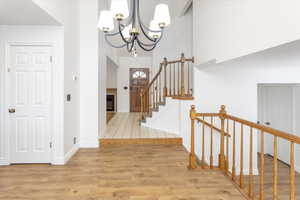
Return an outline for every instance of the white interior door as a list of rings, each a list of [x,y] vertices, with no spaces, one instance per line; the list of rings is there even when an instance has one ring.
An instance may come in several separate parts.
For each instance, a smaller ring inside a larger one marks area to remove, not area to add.
[[[280,130],[284,131],[288,133],[293,133],[293,86],[289,85],[275,85],[273,86],[269,85],[261,86],[260,95],[261,95],[259,107],[261,110],[260,122],[264,125]],[[290,143],[285,140],[278,138],[278,158],[284,162],[289,164]],[[266,146],[265,152],[269,154],[273,155],[274,150],[273,145],[274,137],[266,133],[266,140],[265,148]]]
[[[50,112],[51,108],[51,47],[47,46],[11,46],[9,52],[10,61],[8,67],[10,68],[9,79],[10,96],[9,101],[9,115],[10,151],[10,163],[51,163],[51,157],[50,145],[51,137],[51,128],[50,124],[51,116]]]

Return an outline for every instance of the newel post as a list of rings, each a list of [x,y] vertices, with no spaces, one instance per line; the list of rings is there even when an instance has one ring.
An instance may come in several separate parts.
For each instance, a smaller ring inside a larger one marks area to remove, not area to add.
[[[195,126],[196,112],[194,104],[193,106],[192,104],[190,112],[191,126],[191,149],[189,157],[189,163],[188,168],[190,169],[194,169],[196,168],[196,164],[195,147]]]
[[[225,123],[226,109],[225,105],[222,105],[220,111],[219,110],[219,115],[221,122],[221,137],[220,146],[219,163],[219,168],[221,169],[225,169]]]
[[[185,75],[184,71],[185,71],[184,67],[186,60],[185,55],[184,57],[184,53],[182,53],[181,56],[181,92],[180,90],[181,94],[179,95],[184,96],[185,96],[185,85],[184,87],[185,82],[185,78],[184,73]],[[178,81],[179,83],[179,80]]]
[[[165,57],[163,62],[164,68],[164,86],[163,93],[164,97],[166,97],[168,93],[167,86],[167,64],[168,66],[167,58]]]

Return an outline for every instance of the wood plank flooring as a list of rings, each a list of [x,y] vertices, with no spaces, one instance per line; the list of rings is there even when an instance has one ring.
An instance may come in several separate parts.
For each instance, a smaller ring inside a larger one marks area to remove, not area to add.
[[[290,189],[289,184],[289,180],[290,167],[284,163],[280,161],[278,161],[278,199],[283,200],[288,200],[289,198],[289,193]],[[264,186],[265,194],[265,200],[272,200],[273,182],[273,157],[269,156],[270,155],[265,155],[265,182]],[[300,174],[296,173],[295,181],[296,187],[296,200],[300,200]],[[256,199],[259,199],[259,176],[254,176],[254,192]],[[246,189],[247,188],[248,190],[248,176],[245,176]],[[260,164],[260,160],[258,158],[258,164]],[[237,180],[238,182],[238,177]]]
[[[107,126],[107,130],[105,134],[102,138],[109,139],[128,139],[149,138],[179,138],[178,134],[164,132],[159,130],[139,126],[139,117],[140,117],[139,113],[117,113],[109,122]]]
[[[111,146],[100,149],[81,149],[70,161],[67,165],[63,166],[33,165],[20,165],[0,167],[0,199],[3,200],[240,200],[244,198],[226,177],[218,171],[195,170],[191,171],[186,168],[188,156],[184,149],[181,145],[123,145],[119,146]]]

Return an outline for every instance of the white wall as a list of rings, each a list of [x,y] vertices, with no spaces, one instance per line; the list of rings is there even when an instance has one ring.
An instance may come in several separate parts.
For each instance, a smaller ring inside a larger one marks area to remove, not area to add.
[[[69,152],[74,148],[73,141],[74,137],[79,137],[80,123],[80,110],[79,87],[79,82],[73,81],[73,75],[78,76],[79,74],[79,9],[79,0],[33,0],[35,3],[47,12],[54,18],[63,25],[64,29],[64,87],[64,95],[71,94],[72,96],[72,102],[65,102],[64,109],[65,116],[64,117],[64,149],[66,155]]]
[[[298,0],[246,0],[232,0],[228,1],[210,0],[194,0],[194,19],[198,19],[194,22],[195,28],[194,38],[195,48],[195,52],[197,63],[201,63],[216,59],[218,63],[224,61],[246,55],[289,42],[300,39],[300,31],[299,22],[300,14],[298,10],[300,3]]]
[[[98,97],[99,99],[98,81],[99,83],[98,60],[98,45],[99,45],[97,24],[98,20],[98,0],[79,0],[80,16],[79,20],[80,26],[80,147],[98,147],[99,145],[98,138],[99,132]]]
[[[142,126],[164,131],[166,132],[175,134],[180,135],[180,122],[181,117],[180,108],[181,105],[179,100],[177,100],[173,99],[169,97],[165,99],[167,100],[165,105],[160,105],[159,107],[159,111],[157,112],[152,112],[152,117],[147,117],[146,122],[141,124],[143,125]]]
[[[120,57],[118,73],[118,112],[129,112],[130,110],[130,103],[129,74],[129,69],[132,68],[151,68],[152,64],[152,58],[150,57]],[[126,85],[128,88],[126,91],[124,88]]]
[[[176,60],[180,59],[181,53],[184,53],[186,57],[192,57],[193,43],[193,9],[189,9],[185,16],[177,17],[173,18],[171,24],[165,29],[164,36],[161,41],[153,52],[153,68],[157,71],[159,67],[159,62],[160,64],[165,56],[169,60]]]
[[[118,69],[118,65],[115,63],[109,58],[107,58],[107,70],[106,83],[106,87],[109,88],[117,88],[117,77]]]
[[[64,80],[64,45],[63,28],[55,26],[0,26],[0,164],[9,164],[9,133],[5,132],[5,127],[7,123],[4,122],[5,118],[7,115],[7,108],[5,104],[5,96],[4,91],[6,68],[6,56],[5,58],[6,45],[11,42],[16,43],[30,44],[34,43],[39,44],[43,43],[52,45],[54,54],[53,77],[53,81],[54,85],[52,93],[53,93],[53,124],[52,139],[54,145],[52,161],[53,164],[62,164],[65,162],[64,151],[64,100],[63,96]]]

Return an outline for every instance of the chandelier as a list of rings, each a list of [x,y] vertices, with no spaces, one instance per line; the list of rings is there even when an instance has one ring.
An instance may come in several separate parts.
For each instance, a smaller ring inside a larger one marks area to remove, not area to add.
[[[171,20],[170,17],[168,5],[164,4],[158,4],[155,8],[154,18],[150,23],[149,27],[146,26],[141,19],[139,6],[139,0],[131,0],[131,8],[129,13],[127,0],[112,0],[110,10],[105,10],[101,11],[99,19],[98,28],[104,32],[106,42],[111,46],[115,48],[126,48],[128,52],[136,52],[136,44],[145,51],[152,51],[157,45],[163,36],[163,32],[165,27],[169,25]],[[117,45],[112,43],[109,38],[113,37],[118,36],[121,38],[122,44]],[[114,30],[116,24],[116,32]]]

